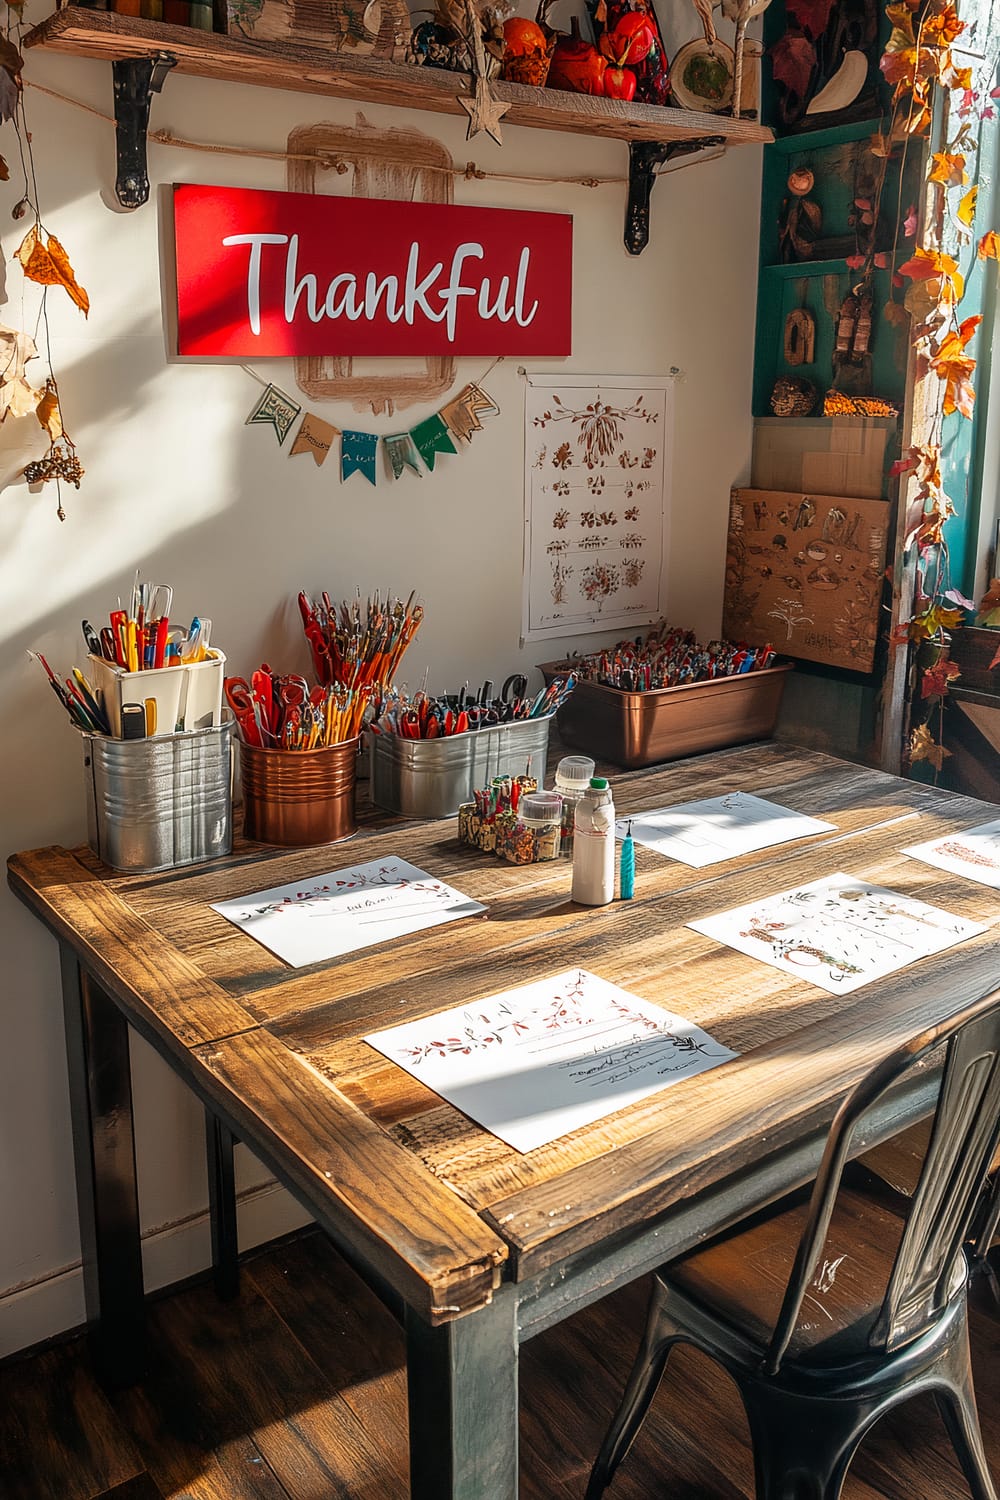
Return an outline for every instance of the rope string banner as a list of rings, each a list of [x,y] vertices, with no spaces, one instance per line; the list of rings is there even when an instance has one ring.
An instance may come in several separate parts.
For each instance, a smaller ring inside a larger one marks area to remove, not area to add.
[[[341,447],[339,471],[342,482],[359,472],[372,486],[377,483],[377,453],[381,443],[387,472],[396,481],[407,471],[421,478],[425,467],[431,473],[440,454],[457,455],[456,438],[471,443],[473,433],[482,430],[481,415],[500,415],[500,406],[484,389],[483,382],[504,357],[498,355],[478,381],[468,383],[438,411],[402,433],[378,434],[356,429],[342,430],[306,410],[288,456],[309,452],[320,467],[339,436]],[[281,447],[303,409],[279,387],[262,379],[249,365],[242,368],[264,388],[247,419],[247,425],[267,425],[273,429]]]

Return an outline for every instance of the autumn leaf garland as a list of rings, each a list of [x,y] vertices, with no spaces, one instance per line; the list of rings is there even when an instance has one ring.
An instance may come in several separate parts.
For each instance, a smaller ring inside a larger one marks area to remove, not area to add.
[[[925,239],[895,271],[894,286],[909,286],[902,301],[910,317],[918,370],[940,381],[936,415],[932,411],[927,441],[909,448],[893,470],[907,485],[907,505],[903,529],[903,551],[917,550],[917,580],[912,616],[898,625],[891,638],[895,644],[927,645],[933,659],[918,667],[919,701],[940,714],[946,693],[960,672],[944,655],[950,631],[962,625],[966,609],[975,607],[949,586],[945,524],[956,512],[942,482],[942,422],[947,416],[974,417],[976,360],[969,347],[982,320],[978,315],[962,319],[959,310],[966,284],[957,256],[945,248],[946,227],[960,247],[971,243],[979,188],[969,185],[968,149],[975,146],[973,119],[992,120],[998,89],[984,102],[975,90],[972,68],[957,65],[952,48],[966,28],[950,0],[902,0],[885,7],[892,30],[880,66],[892,90],[893,117],[888,130],[873,138],[872,151],[886,162],[897,144],[930,131],[935,88],[948,91],[947,117],[958,122],[946,146],[929,154],[925,180],[937,190],[934,211],[929,213]],[[910,762],[927,761],[939,772],[948,753],[931,732],[928,712],[910,731],[908,747]],[[976,258],[1000,260],[1000,236],[991,229],[978,240]],[[903,233],[914,235],[918,224],[911,210]]]
[[[56,378],[52,368],[47,321],[45,325],[45,352],[48,376],[43,385],[35,388],[26,376],[26,366],[39,355],[33,338],[19,330],[0,327],[0,422],[33,414],[49,439],[48,451],[40,458],[29,462],[22,471],[29,484],[55,480],[58,494],[57,516],[64,519],[59,482],[66,481],[78,488],[84,471],[74,444],[65,429]],[[43,228],[35,193],[35,170],[32,158],[30,133],[26,127],[21,74],[22,56],[9,35],[0,34],[0,123],[10,120],[19,139],[21,163],[24,168],[24,194],[11,215],[16,221],[32,210],[35,219],[13,256],[20,265],[25,278],[41,287],[43,313],[49,287],[61,286],[85,316],[89,313],[89,296],[77,280],[68,254],[58,239]],[[0,156],[0,180],[9,180],[8,164]],[[19,19],[12,19],[8,25],[19,28]]]

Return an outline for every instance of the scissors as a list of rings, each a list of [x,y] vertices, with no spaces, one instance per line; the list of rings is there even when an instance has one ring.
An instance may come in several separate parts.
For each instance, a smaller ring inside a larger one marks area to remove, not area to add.
[[[303,704],[311,702],[311,689],[303,677],[295,675],[278,678],[278,697],[286,711],[295,708],[301,708]]]
[[[261,703],[243,678],[238,677],[224,679],[224,689],[227,702],[238,722],[242,736],[246,743],[262,748],[265,744],[265,736],[270,737],[270,724],[265,724]]]
[[[514,700],[524,697],[527,687],[527,676],[522,673],[513,673],[505,679],[500,692],[500,700],[506,704],[511,704]]]
[[[263,663],[259,669],[251,675],[251,688],[252,696],[260,705],[269,728],[273,726],[275,717],[274,686],[274,677],[267,663]]]

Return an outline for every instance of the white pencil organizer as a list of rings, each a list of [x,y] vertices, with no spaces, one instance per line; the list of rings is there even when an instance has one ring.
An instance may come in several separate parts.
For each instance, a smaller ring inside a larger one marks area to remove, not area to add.
[[[208,658],[202,662],[129,672],[106,660],[91,655],[89,659],[93,685],[102,699],[113,737],[122,738],[121,715],[122,704],[156,701],[156,736],[213,727],[220,725],[226,658],[221,651],[210,649]]]

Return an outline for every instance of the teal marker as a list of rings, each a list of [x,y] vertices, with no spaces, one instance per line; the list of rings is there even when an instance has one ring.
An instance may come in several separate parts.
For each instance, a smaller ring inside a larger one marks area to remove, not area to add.
[[[632,899],[634,895],[635,859],[634,844],[631,833],[632,822],[629,820],[625,837],[622,843],[620,858],[620,900]]]

